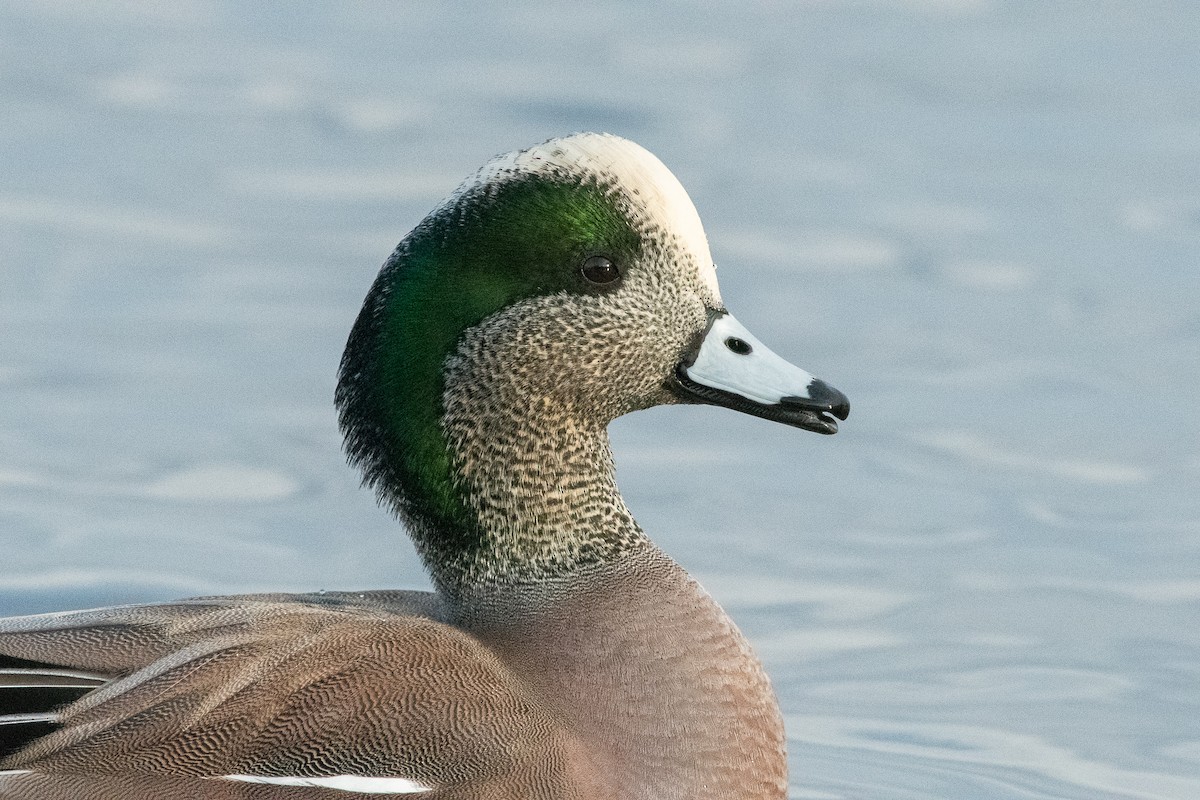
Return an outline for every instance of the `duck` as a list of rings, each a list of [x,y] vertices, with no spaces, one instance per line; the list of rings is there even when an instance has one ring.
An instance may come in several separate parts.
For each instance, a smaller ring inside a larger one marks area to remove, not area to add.
[[[784,726],[771,683],[747,638],[711,595],[642,530],[618,491],[607,425],[624,414],[664,404],[712,404],[819,434],[834,434],[850,412],[846,395],[770,350],[725,308],[701,218],[681,183],[659,159],[632,141],[606,133],[578,133],[490,159],[418,223],[383,264],[352,327],[340,364],[335,400],[348,461],[407,530],[430,577],[433,591],[387,590],[222,596],[0,619],[1,797],[84,797],[86,786],[118,787],[104,797],[301,797],[405,796],[421,800],[785,798],[788,786]]]

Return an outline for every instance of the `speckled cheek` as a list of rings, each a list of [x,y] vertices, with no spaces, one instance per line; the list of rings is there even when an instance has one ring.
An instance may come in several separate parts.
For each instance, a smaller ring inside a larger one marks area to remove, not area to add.
[[[707,325],[708,302],[703,287],[694,280],[687,280],[685,270],[692,265],[675,258],[669,258],[659,262],[659,269],[649,267],[634,274],[620,294],[613,296],[614,306],[611,312],[615,318],[621,319],[625,334],[622,352],[623,369],[637,376],[638,389],[634,407],[641,408],[677,402],[675,396],[666,388],[680,359],[695,336]]]
[[[715,264],[709,260],[697,264],[697,268],[699,292],[704,302],[711,308],[719,308],[723,305],[718,284]]]

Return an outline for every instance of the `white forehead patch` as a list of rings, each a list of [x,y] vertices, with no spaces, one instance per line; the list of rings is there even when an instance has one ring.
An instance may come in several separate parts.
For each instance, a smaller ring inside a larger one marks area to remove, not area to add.
[[[528,149],[498,156],[486,164],[454,193],[453,198],[481,184],[503,179],[506,175],[552,173],[561,169],[576,174],[593,174],[614,179],[630,197],[641,202],[652,223],[677,235],[685,248],[694,258],[700,282],[712,295],[707,300],[714,305],[720,305],[720,294],[714,265],[699,215],[682,184],[657,157],[636,143],[611,134],[599,133],[581,133],[548,141]]]

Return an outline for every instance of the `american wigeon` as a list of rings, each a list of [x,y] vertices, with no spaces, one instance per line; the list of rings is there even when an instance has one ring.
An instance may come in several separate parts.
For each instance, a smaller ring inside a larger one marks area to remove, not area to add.
[[[436,591],[232,596],[0,620],[0,653],[9,659],[0,681],[10,753],[0,764],[0,797],[6,786],[73,786],[83,774],[99,785],[203,780],[223,797],[288,787],[352,794],[390,793],[423,798],[784,798],[787,786],[784,731],[776,699],[753,649],[721,607],[638,527],[618,492],[606,426],[624,413],[664,403],[712,403],[819,433],[833,434],[850,409],[845,396],[774,354],[724,309],[702,224],[684,188],[659,160],[636,144],[614,136],[586,132],[495,158],[460,186],[399,244],[370,290],[342,357],[336,401],[349,459],[409,529]]]

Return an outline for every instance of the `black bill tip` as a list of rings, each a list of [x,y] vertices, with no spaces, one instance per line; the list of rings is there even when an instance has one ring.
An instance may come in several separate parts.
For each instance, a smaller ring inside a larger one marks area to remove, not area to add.
[[[848,398],[841,392],[819,379],[814,379],[807,388],[810,397],[806,398],[795,396],[781,398],[780,405],[796,416],[797,421],[790,423],[804,429],[828,435],[836,433],[838,429],[837,420],[845,420],[849,417],[850,406]]]

